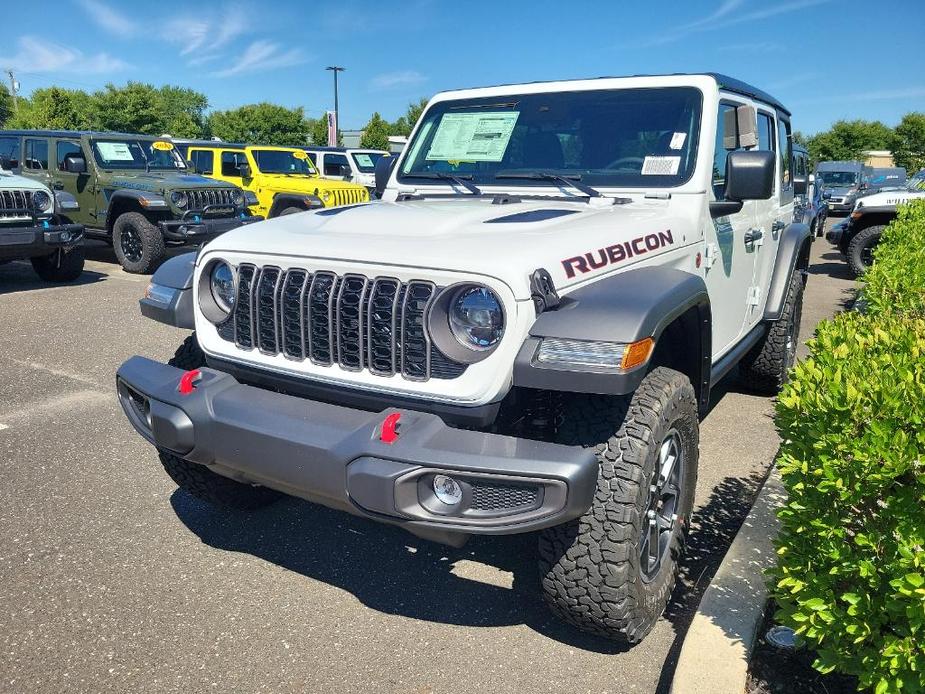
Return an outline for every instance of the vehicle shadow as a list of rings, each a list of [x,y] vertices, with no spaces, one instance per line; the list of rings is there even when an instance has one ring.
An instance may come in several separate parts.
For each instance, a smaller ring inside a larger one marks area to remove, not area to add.
[[[855,278],[848,265],[844,257],[838,251],[834,250],[822,254],[816,262],[809,265],[808,272],[811,275],[825,275],[837,279],[850,281],[854,281]]]
[[[50,288],[63,288],[98,283],[107,279],[107,275],[85,269],[81,276],[72,282],[62,283],[44,281],[37,276],[28,260],[0,264],[0,295]]]
[[[472,538],[467,545],[458,549],[422,540],[398,528],[381,524],[290,497],[259,511],[248,513],[220,510],[178,489],[171,497],[171,504],[179,519],[206,544],[221,550],[247,553],[304,576],[348,591],[365,605],[380,612],[422,620],[469,627],[494,627],[524,624],[547,637],[573,647],[611,655],[627,648],[583,633],[555,619],[544,606],[539,587],[535,534]],[[476,572],[477,578],[464,576]]]

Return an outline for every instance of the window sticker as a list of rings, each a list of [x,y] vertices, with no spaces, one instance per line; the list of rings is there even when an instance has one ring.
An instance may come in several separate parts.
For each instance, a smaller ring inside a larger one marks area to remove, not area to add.
[[[443,114],[426,157],[428,161],[446,161],[450,160],[500,162],[503,158],[520,112],[505,111],[457,114]]]
[[[641,171],[642,175],[676,175],[679,168],[681,156],[646,156]]]
[[[302,160],[308,159],[307,158],[307,154],[305,151],[301,150],[296,150],[292,152],[292,156],[297,159]]]
[[[97,147],[103,159],[107,161],[135,161],[132,155],[128,145],[122,142],[98,142]]]
[[[682,132],[675,132],[673,135],[669,145],[670,149],[675,150],[680,150],[683,146],[686,139],[686,133]]]
[[[165,151],[169,151],[174,149],[172,143],[164,141],[156,141],[152,143],[152,148],[156,150]]]
[[[361,153],[355,154],[355,158],[359,166],[364,167],[370,167],[374,166],[371,156],[369,154]]]

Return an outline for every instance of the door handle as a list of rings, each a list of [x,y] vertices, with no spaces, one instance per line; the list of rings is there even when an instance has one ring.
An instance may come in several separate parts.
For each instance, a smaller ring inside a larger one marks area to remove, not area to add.
[[[751,244],[763,238],[763,230],[758,228],[754,228],[747,231],[744,236],[744,242],[747,244]]]

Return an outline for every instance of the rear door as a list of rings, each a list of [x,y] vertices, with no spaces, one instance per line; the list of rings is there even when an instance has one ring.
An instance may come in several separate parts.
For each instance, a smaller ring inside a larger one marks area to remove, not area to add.
[[[74,196],[80,206],[78,211],[67,213],[72,222],[91,224],[95,221],[95,211],[96,199],[93,178],[89,172],[90,161],[87,153],[83,151],[78,140],[57,139],[53,141],[53,159],[50,163],[51,173],[51,186],[53,190],[63,190]],[[84,173],[78,174],[65,171],[64,166],[64,159],[69,154],[77,154],[83,157],[87,163],[88,171]]]

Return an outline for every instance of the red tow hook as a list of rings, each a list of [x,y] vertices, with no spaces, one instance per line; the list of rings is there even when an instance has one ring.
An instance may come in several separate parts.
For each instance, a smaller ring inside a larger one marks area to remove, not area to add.
[[[392,444],[398,439],[398,434],[397,429],[401,415],[400,411],[387,415],[381,426],[380,439],[383,443]]]
[[[194,369],[185,372],[179,381],[178,392],[182,395],[189,395],[194,391],[198,382],[201,378],[201,371],[198,369]]]

